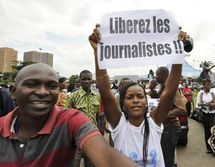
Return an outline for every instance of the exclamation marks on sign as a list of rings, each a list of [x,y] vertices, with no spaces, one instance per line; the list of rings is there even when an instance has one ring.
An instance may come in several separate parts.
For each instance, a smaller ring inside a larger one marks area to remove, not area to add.
[[[182,52],[182,47],[180,41],[179,40],[177,41],[173,41],[173,42],[175,49],[176,54],[181,54]]]

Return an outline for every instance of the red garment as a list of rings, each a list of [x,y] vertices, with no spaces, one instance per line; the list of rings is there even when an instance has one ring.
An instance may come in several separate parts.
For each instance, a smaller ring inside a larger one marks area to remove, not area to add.
[[[182,91],[187,100],[190,102],[192,101],[192,90],[191,89],[187,87],[186,89],[186,87],[182,89]]]
[[[5,116],[0,118],[0,166],[8,167],[15,166],[26,166],[30,167],[45,166],[70,166],[74,159],[75,152],[78,146],[82,147],[84,143],[96,135],[101,135],[97,129],[84,114],[74,109],[65,110],[62,108],[54,107],[50,114],[49,118],[44,126],[38,133],[31,137],[27,143],[23,143],[12,129],[14,129],[15,122],[14,119],[17,115],[18,110],[16,109]]]

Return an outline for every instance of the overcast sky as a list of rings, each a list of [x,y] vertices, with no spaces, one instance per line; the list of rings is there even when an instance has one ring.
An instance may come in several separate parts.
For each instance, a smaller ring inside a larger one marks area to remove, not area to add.
[[[213,2],[212,0],[181,0],[179,1],[169,0],[87,0],[5,0],[0,0],[0,47],[12,47],[18,51],[18,59],[22,61],[24,52],[33,50],[38,51],[41,47],[43,52],[54,53],[54,68],[63,76],[67,76],[68,77],[73,74],[79,74],[82,70],[87,69],[94,72],[93,53],[88,41],[88,37],[97,22],[98,24],[103,14],[116,11],[154,9],[165,9],[175,13],[176,19],[182,27],[184,31],[188,32],[193,38],[195,43],[194,48],[187,60],[190,64],[199,69],[199,65],[201,61],[210,60],[215,63],[215,12]],[[156,67],[146,67],[144,68],[134,68],[115,70],[109,70],[110,75],[112,76],[116,74],[133,74],[142,75],[147,73],[150,68],[156,69]]]

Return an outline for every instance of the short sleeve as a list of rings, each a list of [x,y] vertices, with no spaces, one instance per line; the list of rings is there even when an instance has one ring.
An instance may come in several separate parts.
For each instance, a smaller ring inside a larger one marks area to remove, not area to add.
[[[70,137],[71,139],[75,140],[75,144],[81,148],[82,148],[83,144],[94,136],[97,135],[101,135],[96,126],[82,113],[76,110],[75,114],[70,118],[68,126]]]
[[[126,124],[126,119],[124,115],[124,113],[122,113],[120,120],[117,126],[114,128],[108,123],[108,129],[111,133],[111,137],[114,139],[118,137],[116,136],[120,136],[119,135],[122,130],[122,128],[124,128]]]

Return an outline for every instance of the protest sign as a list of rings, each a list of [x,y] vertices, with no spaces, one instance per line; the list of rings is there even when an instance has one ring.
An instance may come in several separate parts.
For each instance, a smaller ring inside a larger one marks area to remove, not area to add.
[[[164,10],[138,10],[136,11],[131,11],[110,13],[103,16],[101,20],[99,30],[101,34],[101,42],[98,46],[97,55],[98,55],[99,67],[100,69],[115,68],[130,67],[134,67],[148,65],[172,64],[175,63],[183,63],[184,57],[183,43],[178,40],[179,26],[174,17],[172,13]]]

